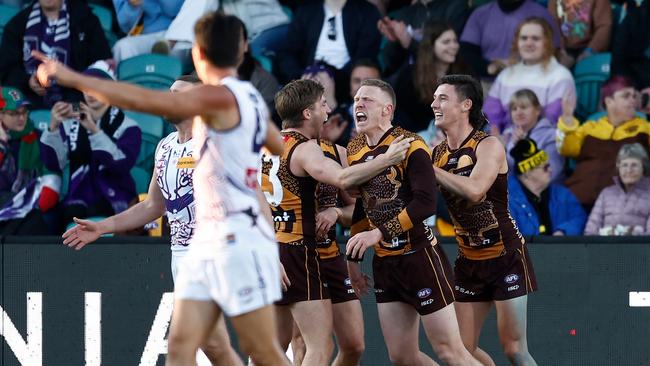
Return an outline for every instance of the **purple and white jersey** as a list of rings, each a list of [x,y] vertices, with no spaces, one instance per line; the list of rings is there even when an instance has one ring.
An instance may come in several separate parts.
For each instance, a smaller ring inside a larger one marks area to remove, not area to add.
[[[164,197],[168,219],[171,231],[171,251],[185,251],[194,232],[196,217],[193,184],[193,175],[195,162],[193,156],[193,145],[192,140],[182,143],[178,143],[178,132],[172,132],[160,142],[155,158],[156,181]]]
[[[193,126],[194,155],[196,162],[194,177],[194,185],[197,204],[197,220],[195,233],[192,243],[205,244],[221,247],[229,244],[217,239],[228,232],[238,231],[243,227],[249,227],[255,233],[255,223],[267,235],[273,237],[273,231],[261,214],[257,193],[258,187],[257,176],[261,163],[260,149],[264,145],[268,126],[269,114],[264,100],[256,89],[248,82],[239,80],[233,77],[222,79],[222,85],[228,88],[235,96],[238,106],[240,117],[239,125],[227,130],[219,131],[211,128],[200,120],[196,120]],[[196,250],[206,254],[212,252],[195,248]]]

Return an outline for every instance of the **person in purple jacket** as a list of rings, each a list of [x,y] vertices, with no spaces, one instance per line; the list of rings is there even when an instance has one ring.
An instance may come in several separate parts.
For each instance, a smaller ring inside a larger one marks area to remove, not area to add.
[[[518,141],[527,138],[534,140],[538,147],[546,152],[550,166],[551,176],[551,183],[561,183],[564,178],[564,159],[559,153],[556,146],[556,129],[550,121],[542,115],[543,111],[538,98],[532,90],[528,89],[521,89],[514,93],[510,99],[509,104],[509,110],[512,121],[512,125],[505,129],[502,135],[503,141],[506,147],[507,157],[508,163],[511,171],[515,170],[515,162],[510,152]]]
[[[41,135],[41,156],[47,169],[61,173],[67,165],[69,169],[69,189],[63,200],[61,210],[64,225],[72,221],[73,217],[83,218],[93,216],[110,216],[125,210],[137,197],[135,184],[129,172],[134,166],[141,146],[141,132],[136,122],[126,116],[119,108],[108,105],[84,93],[85,103],[74,103],[58,102],[53,106],[51,122],[48,130]],[[106,62],[98,61],[90,66],[84,73],[91,76],[107,79],[114,79],[114,74]]]

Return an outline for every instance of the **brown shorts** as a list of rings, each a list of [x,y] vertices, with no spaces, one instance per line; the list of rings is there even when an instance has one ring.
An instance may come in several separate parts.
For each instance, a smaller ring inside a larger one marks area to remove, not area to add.
[[[321,300],[330,298],[328,290],[322,277],[322,270],[320,261],[315,247],[309,247],[305,245],[299,245],[279,244],[280,252],[280,260],[291,283],[287,291],[283,293],[283,298],[275,303],[278,305],[287,305],[302,301]]]
[[[451,266],[439,245],[428,246],[413,253],[404,255],[379,257],[375,255],[373,261],[374,286],[377,303],[382,303],[399,301],[412,305],[420,315],[430,314],[445,307],[454,302],[453,281]]]
[[[358,299],[349,279],[345,255],[340,254],[335,257],[321,260],[321,271],[323,280],[325,281],[333,304],[354,300]]]
[[[457,301],[464,302],[479,302],[510,299],[526,295],[537,290],[537,285],[533,267],[525,244],[503,256],[486,260],[472,260],[462,257],[458,257],[455,263],[455,296]]]

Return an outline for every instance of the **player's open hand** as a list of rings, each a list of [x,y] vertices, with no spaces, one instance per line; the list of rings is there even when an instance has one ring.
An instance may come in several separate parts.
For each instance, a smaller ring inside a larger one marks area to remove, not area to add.
[[[406,138],[402,135],[400,135],[391,142],[387,151],[382,155],[389,161],[390,165],[398,164],[403,161],[406,157],[407,152],[410,147],[410,143],[415,139],[411,137]]]
[[[369,276],[362,272],[360,267],[360,263],[352,262],[348,261],[347,263],[348,273],[352,286],[357,296],[360,297],[364,296],[368,294],[369,290],[372,286],[372,282]]]
[[[63,239],[63,244],[75,249],[76,250],[80,250],[86,245],[98,239],[102,234],[98,223],[88,220],[79,219],[75,217],[73,220],[77,225],[68,230],[62,235]]]
[[[357,234],[351,237],[348,241],[346,247],[346,255],[350,258],[362,258],[365,252],[368,248],[372,247],[380,241],[382,237],[382,232],[378,229],[374,229],[370,231],[365,231]]]
[[[62,85],[69,87],[76,73],[63,64],[56,60],[50,58],[38,51],[32,51],[32,56],[42,62],[38,67],[36,74],[39,83],[46,88],[51,86],[53,80]]]

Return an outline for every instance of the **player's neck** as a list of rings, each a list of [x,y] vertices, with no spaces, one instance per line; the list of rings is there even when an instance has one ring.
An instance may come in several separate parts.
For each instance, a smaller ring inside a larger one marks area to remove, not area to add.
[[[180,144],[184,144],[192,138],[192,119],[188,119],[180,123],[175,126],[177,130],[178,134],[178,141]]]
[[[444,131],[447,136],[447,143],[450,149],[454,150],[460,148],[462,144],[473,131],[473,127],[467,122],[460,124],[458,128],[454,128]]]
[[[209,67],[206,71],[205,76],[205,80],[202,80],[204,84],[215,85],[220,84],[222,80],[228,77],[237,77],[237,72],[236,68],[223,68]]]
[[[364,132],[367,142],[369,146],[375,146],[379,143],[381,139],[392,126],[389,122],[388,124],[381,124],[375,128],[369,130]]]
[[[302,135],[307,138],[312,139],[317,138],[316,134],[311,132],[308,128],[303,126],[303,127],[294,128],[294,127],[283,129],[282,132],[296,132]]]

